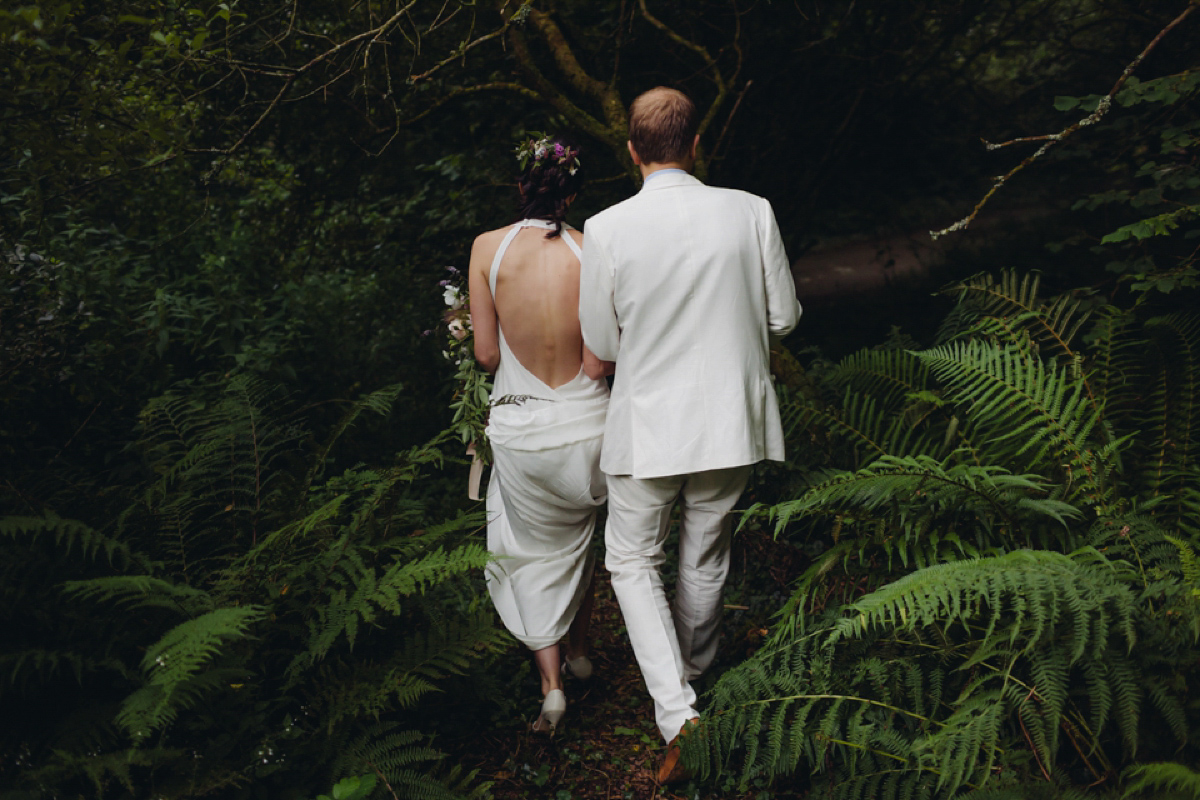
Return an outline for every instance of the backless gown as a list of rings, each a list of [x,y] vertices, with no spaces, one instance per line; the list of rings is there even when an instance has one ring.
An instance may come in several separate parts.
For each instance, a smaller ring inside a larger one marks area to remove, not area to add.
[[[589,379],[582,368],[570,382],[553,389],[527,370],[511,352],[500,324],[498,340],[501,357],[495,376],[487,433],[493,450],[493,467],[486,498],[488,548],[497,558],[486,570],[487,587],[503,623],[512,634],[533,651],[551,646],[564,637],[589,586],[594,562],[590,545],[598,507],[606,501],[606,483],[598,465],[609,394],[606,381]],[[513,225],[490,264],[489,285],[495,299],[498,273],[507,248],[520,230],[528,227],[551,229],[554,223],[530,218]],[[564,232],[561,239],[577,258],[582,257],[577,243]]]

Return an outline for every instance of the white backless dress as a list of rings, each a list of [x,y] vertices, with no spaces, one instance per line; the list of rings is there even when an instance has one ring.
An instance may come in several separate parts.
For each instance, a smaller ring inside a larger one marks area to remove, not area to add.
[[[527,370],[512,353],[499,326],[500,363],[496,371],[487,433],[493,450],[493,467],[486,497],[488,549],[498,558],[485,571],[488,591],[507,630],[533,651],[555,644],[565,635],[590,584],[593,562],[591,543],[598,507],[606,501],[606,482],[598,464],[609,396],[607,382],[589,378],[582,369],[570,382],[553,389]],[[491,264],[488,283],[495,299],[498,272],[507,248],[520,230],[530,227],[550,230],[554,223],[529,218],[514,225],[503,240]],[[564,232],[561,239],[579,259],[582,253],[573,239]]]

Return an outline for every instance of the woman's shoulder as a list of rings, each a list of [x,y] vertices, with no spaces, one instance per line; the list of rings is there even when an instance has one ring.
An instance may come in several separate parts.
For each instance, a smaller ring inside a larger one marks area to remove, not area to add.
[[[487,231],[477,235],[473,243],[471,253],[471,262],[482,265],[489,264],[500,246],[510,226]]]
[[[478,234],[474,241],[475,246],[486,246],[491,245],[494,250],[497,247],[512,226],[505,226],[503,227],[491,230]]]

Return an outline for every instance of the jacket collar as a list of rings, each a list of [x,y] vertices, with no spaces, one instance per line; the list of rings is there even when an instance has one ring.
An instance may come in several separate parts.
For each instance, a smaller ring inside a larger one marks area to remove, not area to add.
[[[645,181],[639,193],[651,191],[655,191],[665,188],[684,185],[702,185],[702,182],[689,173],[668,173],[666,174],[658,175],[651,180]]]

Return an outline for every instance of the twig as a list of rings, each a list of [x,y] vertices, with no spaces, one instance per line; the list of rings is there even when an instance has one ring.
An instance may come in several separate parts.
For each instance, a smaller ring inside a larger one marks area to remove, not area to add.
[[[1036,762],[1047,782],[1052,780],[1041,760],[1036,744],[1034,743],[1024,722],[1023,715],[1018,708],[1017,716],[1024,735],[1029,745]],[[1027,702],[1035,696],[1035,688],[1031,688],[1025,702]]]
[[[368,760],[368,763],[391,795],[394,800],[400,800],[396,792],[386,778],[383,772],[372,762]]]
[[[714,161],[718,159],[718,154],[723,143],[732,121],[741,104],[743,99],[753,82],[753,80],[748,80],[739,92],[736,100],[729,114],[714,146],[710,156],[710,160]]]
[[[398,23],[411,7],[416,4],[417,0],[412,0],[379,26],[351,37],[318,55],[296,70],[287,80],[266,108],[231,148],[226,151],[224,157],[216,162],[204,176],[206,182],[216,173],[233,154],[237,152],[253,132],[257,130],[278,105],[294,83],[299,77],[319,64],[331,58],[344,49],[366,39],[377,41],[393,26]]]
[[[428,78],[443,67],[461,57],[465,57],[467,52],[477,46],[492,39],[503,35],[508,29],[510,22],[506,20],[502,27],[465,44],[459,49],[443,60],[424,72],[410,77],[410,83],[415,84]]]
[[[709,126],[714,118],[716,113],[723,104],[728,94],[730,87],[723,74],[717,62],[709,52],[703,46],[684,37],[649,12],[645,0],[638,0],[640,10],[644,18],[652,25],[660,29],[670,39],[676,43],[696,53],[700,56],[711,73],[717,89],[717,94],[709,109],[700,122],[698,132],[703,133]],[[740,28],[740,17],[738,17]]]
[[[70,438],[48,463],[48,466],[54,463],[71,444],[86,426],[101,405],[103,401],[98,401],[92,410],[84,421]]]
[[[1036,141],[1045,141],[1040,148],[1002,176],[997,177],[992,186],[968,216],[945,228],[929,233],[934,240],[946,234],[966,229],[990,198],[1010,179],[1017,173],[1039,158],[1052,147],[1082,128],[1097,123],[1110,109],[1113,99],[1134,71],[1165,36],[1195,10],[1200,3],[1196,0],[1190,0],[1187,8],[1171,22],[1164,27],[1133,61],[1129,63],[1108,94],[1101,98],[1096,108],[1091,114],[1057,133],[1038,136],[1022,137],[998,144],[984,142],[989,150],[999,149],[1011,144]]]
[[[500,81],[453,89],[432,105],[414,116],[397,123],[398,126],[409,125],[415,123],[455,98],[482,91],[510,91],[535,100],[541,100],[542,96],[535,91],[519,83]]]

